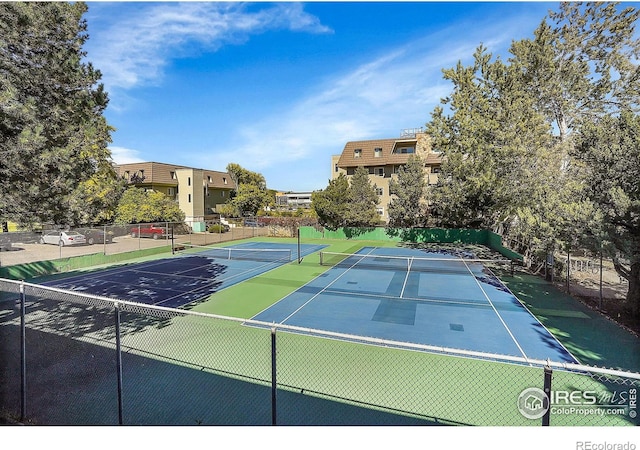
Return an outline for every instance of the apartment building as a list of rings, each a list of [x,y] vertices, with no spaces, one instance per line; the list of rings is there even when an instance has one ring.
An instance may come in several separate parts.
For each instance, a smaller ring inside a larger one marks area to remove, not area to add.
[[[341,174],[345,174],[349,179],[358,167],[363,167],[368,170],[371,183],[375,186],[379,199],[377,210],[384,222],[389,221],[388,206],[392,199],[389,189],[390,180],[396,178],[399,168],[406,164],[411,155],[419,155],[425,164],[424,171],[428,185],[437,183],[442,159],[440,154],[431,148],[430,139],[422,128],[402,130],[400,138],[393,138],[347,142],[341,154],[332,156],[332,179],[336,178]]]
[[[194,228],[204,227],[204,222],[215,213],[219,205],[226,203],[229,199],[231,191],[236,187],[229,173],[223,172],[155,162],[141,162],[120,165],[116,166],[117,173],[131,184],[140,188],[162,192],[178,202],[180,208],[185,214],[187,222],[197,224]],[[203,231],[198,228],[193,231]]]
[[[312,192],[276,192],[276,207],[280,208],[285,209],[295,210],[301,208],[307,209],[311,207],[312,197]]]

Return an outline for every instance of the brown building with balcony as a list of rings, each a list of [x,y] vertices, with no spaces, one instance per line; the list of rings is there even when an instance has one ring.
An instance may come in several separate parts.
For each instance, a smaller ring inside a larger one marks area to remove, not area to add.
[[[131,184],[139,188],[162,192],[178,202],[180,208],[185,214],[187,223],[203,223],[216,213],[219,205],[226,203],[229,199],[231,191],[236,187],[229,173],[223,172],[155,162],[141,162],[119,165],[115,167],[118,174],[123,177]]]
[[[332,179],[337,178],[341,173],[350,178],[358,167],[363,167],[368,170],[371,183],[375,186],[379,197],[377,208],[382,220],[388,221],[388,206],[392,199],[389,189],[389,181],[397,176],[398,169],[407,163],[411,155],[417,155],[421,157],[424,163],[424,173],[428,184],[437,184],[442,158],[438,152],[432,150],[429,137],[422,128],[403,130],[399,138],[395,138],[347,142],[341,154],[332,156]]]

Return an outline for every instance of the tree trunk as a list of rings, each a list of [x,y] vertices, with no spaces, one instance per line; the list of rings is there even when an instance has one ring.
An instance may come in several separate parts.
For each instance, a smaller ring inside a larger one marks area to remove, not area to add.
[[[630,268],[630,276],[628,277],[629,287],[626,300],[628,304],[632,306],[632,313],[635,318],[640,320],[640,260],[636,261],[633,261]]]

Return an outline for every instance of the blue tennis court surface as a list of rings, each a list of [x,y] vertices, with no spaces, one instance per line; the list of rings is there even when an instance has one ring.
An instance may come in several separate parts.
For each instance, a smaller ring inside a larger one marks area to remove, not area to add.
[[[378,255],[376,265],[366,263],[366,258],[351,257],[342,264],[335,266],[253,318],[257,320],[355,335],[435,346],[545,360],[578,362],[523,305],[493,273],[478,262],[461,263],[460,258],[408,248],[380,248],[368,247],[360,250],[357,255]],[[425,257],[440,260],[436,262],[422,261]],[[421,258],[413,263],[411,258]],[[443,257],[452,261],[442,261]]]
[[[168,307],[180,307],[201,300],[218,291],[298,259],[297,244],[251,242],[224,248],[195,248],[168,258],[127,265],[66,278],[45,283],[45,285],[97,295],[153,305]],[[325,246],[307,245],[300,245],[301,257],[317,251]]]

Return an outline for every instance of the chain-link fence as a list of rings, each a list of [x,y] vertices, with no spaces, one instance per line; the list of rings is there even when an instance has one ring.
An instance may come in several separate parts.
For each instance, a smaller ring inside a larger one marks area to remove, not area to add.
[[[640,374],[546,361],[540,361],[394,342],[138,304],[76,293],[32,284],[0,279],[0,334],[3,365],[0,369],[0,410],[6,419],[45,425],[197,425],[397,425],[420,424],[477,425],[637,425],[637,392],[640,387]]]
[[[63,272],[88,265],[95,265],[104,262],[114,262],[114,255],[120,255],[124,259],[131,257],[142,257],[156,253],[170,251],[172,244],[188,243],[200,245],[206,245],[273,234],[274,230],[260,222],[250,221],[239,221],[231,226],[216,225],[208,227],[206,231],[194,232],[193,224],[163,222],[157,223],[71,228],[50,227],[40,232],[20,232],[0,233],[3,245],[0,249],[0,267],[5,267],[38,263],[43,263],[42,272],[50,271]]]

